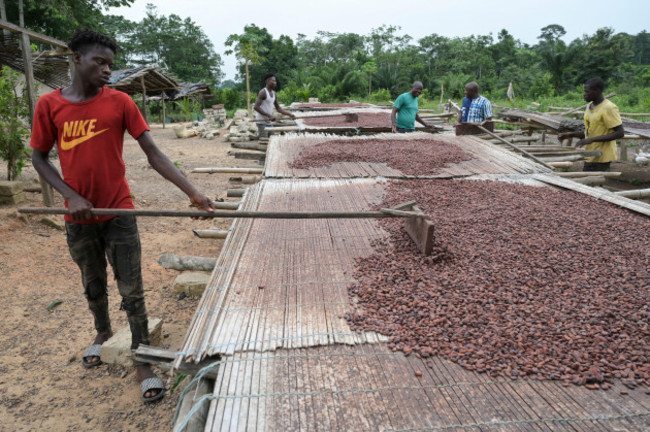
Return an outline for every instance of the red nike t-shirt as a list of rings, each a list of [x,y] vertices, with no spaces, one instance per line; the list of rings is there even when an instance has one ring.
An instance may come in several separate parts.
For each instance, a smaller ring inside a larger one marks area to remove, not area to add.
[[[134,208],[128,184],[125,177],[125,164],[122,157],[125,129],[134,138],[138,138],[143,132],[149,129],[138,108],[128,95],[119,91],[103,87],[95,98],[82,102],[71,102],[62,97],[61,88],[40,97],[36,106],[30,146],[36,150],[48,152],[57,144],[62,172],[64,181],[79,194],[92,203],[95,208],[117,208],[130,209]],[[76,222],[81,223],[98,223],[112,218],[112,216],[100,216],[96,219]],[[66,214],[65,219],[72,222],[72,218]]]

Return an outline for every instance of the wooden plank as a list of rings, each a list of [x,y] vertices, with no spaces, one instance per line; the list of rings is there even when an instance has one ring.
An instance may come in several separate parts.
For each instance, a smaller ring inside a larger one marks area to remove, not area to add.
[[[252,174],[262,174],[264,170],[263,168],[252,168],[230,167],[216,167],[212,168],[195,168],[190,172],[195,173],[210,173],[208,174],[217,173],[229,173]]]
[[[596,171],[588,172],[580,171],[578,172],[558,172],[554,173],[554,175],[565,178],[585,177],[592,176],[602,176],[608,178],[620,177],[622,173],[620,172],[600,171]]]
[[[647,189],[640,189],[614,192],[616,195],[632,199],[644,199],[650,197],[650,188],[645,188]]]
[[[21,26],[13,24],[4,19],[0,19],[0,28],[8,30],[14,33],[24,33],[31,39],[61,48],[68,50],[67,43],[40,33],[35,32]]]
[[[174,362],[177,358],[177,352],[170,350],[141,344],[134,352],[134,356],[135,360],[155,364],[166,369],[171,369]],[[197,375],[200,370],[205,367],[220,361],[220,357],[217,357],[204,360],[199,363],[189,363],[183,362],[175,369],[181,372],[193,376]],[[215,369],[209,372],[204,376],[211,378],[216,378],[218,371],[216,367]]]
[[[482,126],[478,126],[483,132],[497,139],[512,148],[522,153],[529,158],[530,158],[544,166],[552,169],[552,167],[548,165],[542,160],[522,149],[513,145],[513,144],[509,143],[502,138],[494,134],[490,131]]]
[[[650,205],[619,196],[614,193],[597,190],[588,186],[582,185],[570,180],[548,175],[540,174],[534,174],[532,177],[536,180],[559,187],[572,190],[615,204],[619,206],[645,215],[650,217]]]
[[[267,157],[265,152],[257,152],[252,150],[244,151],[235,151],[229,150],[227,154],[236,158],[236,159],[251,160],[263,160]]]

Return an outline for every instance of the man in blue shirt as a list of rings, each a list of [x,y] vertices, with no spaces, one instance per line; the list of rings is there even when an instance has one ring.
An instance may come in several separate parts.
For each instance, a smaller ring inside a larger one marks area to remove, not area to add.
[[[415,131],[415,121],[417,121],[426,127],[431,127],[418,116],[418,96],[423,92],[423,85],[420,81],[415,81],[410,92],[403,93],[394,102],[391,114],[392,132],[406,133]]]
[[[492,110],[490,101],[479,94],[479,85],[475,82],[469,82],[465,88],[465,93],[466,97],[463,100],[462,106],[456,124],[465,123],[480,123],[484,121],[492,119]]]

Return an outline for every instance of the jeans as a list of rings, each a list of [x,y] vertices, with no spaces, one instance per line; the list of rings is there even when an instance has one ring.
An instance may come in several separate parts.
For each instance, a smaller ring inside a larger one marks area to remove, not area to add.
[[[400,127],[396,128],[397,133],[410,133],[415,132],[415,129],[411,129],[399,128]]]
[[[256,123],[258,130],[258,135],[260,138],[263,137],[269,137],[272,133],[265,132],[266,127],[269,127],[273,125],[270,123],[263,123],[257,122],[259,123]]]
[[[145,305],[141,266],[141,245],[135,216],[118,216],[107,221],[95,224],[81,224],[66,222],[66,236],[71,257],[81,270],[82,281],[89,308],[93,315],[96,330],[99,335],[112,332],[108,309],[107,278],[107,258],[111,265],[120,295],[122,296],[121,309],[126,311],[132,335],[131,349],[136,349],[140,343],[149,345],[148,322]]]

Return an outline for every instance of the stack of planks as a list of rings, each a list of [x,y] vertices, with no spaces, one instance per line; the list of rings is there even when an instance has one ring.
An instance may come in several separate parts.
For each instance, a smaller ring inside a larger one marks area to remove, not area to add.
[[[534,127],[540,129],[545,129],[560,133],[562,132],[579,131],[584,129],[584,124],[582,120],[569,118],[549,113],[543,113],[531,111],[504,108],[499,111],[497,116],[501,119],[509,122],[513,122]],[[624,118],[622,120],[626,135],[625,139],[629,139],[650,138],[650,123]]]

